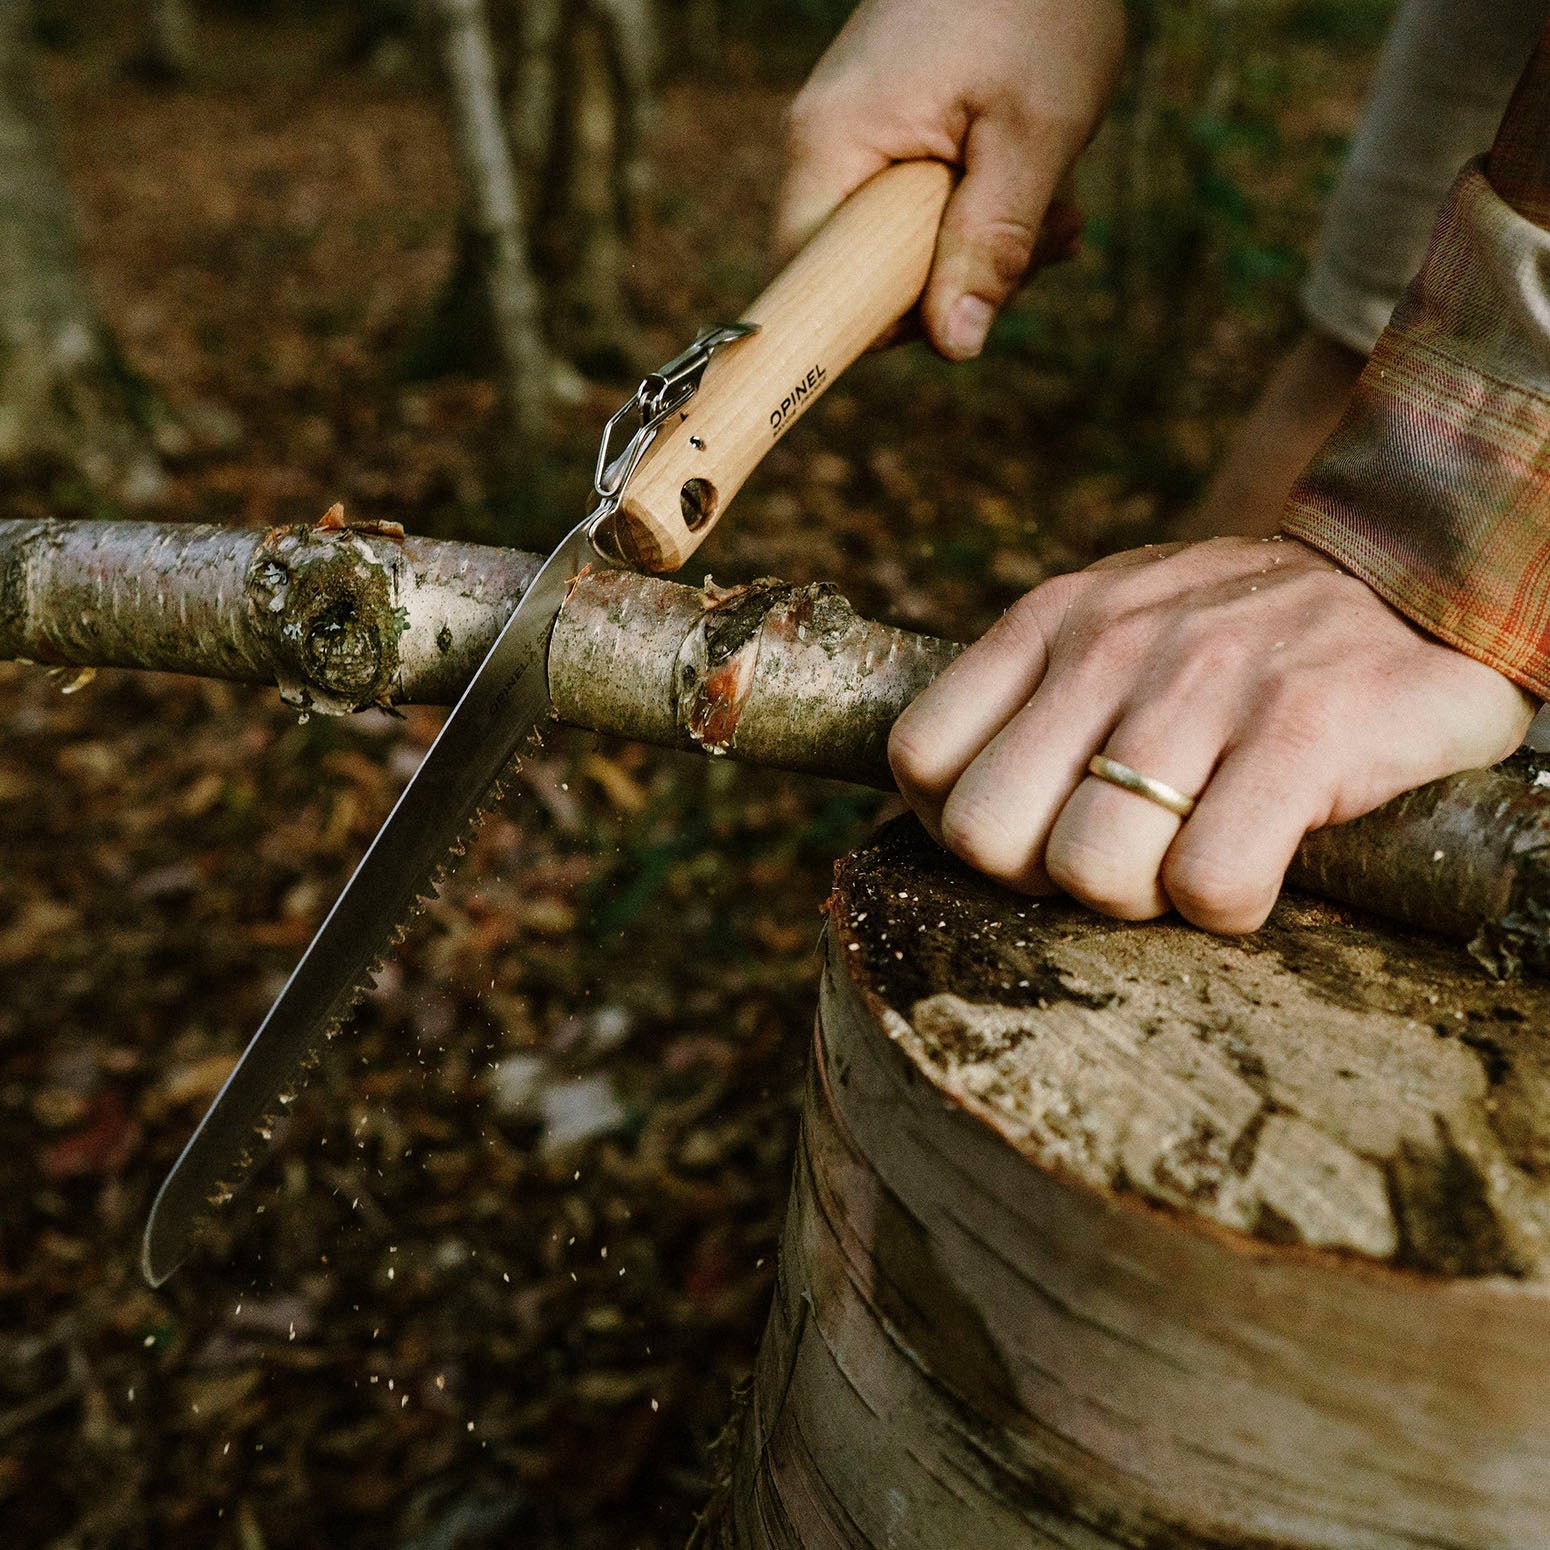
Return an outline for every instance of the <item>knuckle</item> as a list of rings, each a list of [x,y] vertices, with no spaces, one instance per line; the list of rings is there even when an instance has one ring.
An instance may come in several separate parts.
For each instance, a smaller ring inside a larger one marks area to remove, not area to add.
[[[957,791],[948,799],[941,816],[941,832],[944,845],[972,867],[990,877],[1011,884],[1017,884],[1030,874],[1034,859],[1029,853],[1027,841],[1016,834],[1007,822],[1002,805],[987,795]]]
[[[1006,610],[997,626],[998,633],[1009,639],[1014,649],[1026,652],[1042,650],[1047,643],[1049,634],[1047,622],[1051,615],[1052,605],[1059,606],[1059,597],[1047,591],[1054,583],[1046,583],[1021,597]]]
[[[1007,214],[976,220],[971,228],[961,234],[966,244],[975,252],[990,278],[1000,287],[1009,289],[1019,284],[1027,272],[1038,235],[1038,226],[1023,217]]]
[[[907,799],[938,795],[944,775],[945,762],[939,739],[932,737],[920,718],[906,711],[894,724],[888,739],[888,760],[901,792]]]
[[[789,146],[798,151],[820,150],[831,141],[838,125],[844,122],[847,113],[843,103],[828,92],[802,90],[787,106],[783,115],[785,137]]]
[[[1080,577],[1074,573],[1047,579],[1017,600],[1003,615],[995,629],[1010,636],[1014,645],[1027,651],[1042,651],[1052,646],[1056,638],[1081,616],[1085,588]]]
[[[1100,847],[1082,842],[1061,842],[1058,838],[1048,848],[1044,864],[1050,880],[1061,890],[1101,913],[1120,919],[1137,920],[1150,918],[1159,913],[1154,890],[1145,879],[1138,879],[1134,863]]]
[[[1161,875],[1162,886],[1174,906],[1189,922],[1208,930],[1226,934],[1239,934],[1256,930],[1264,921],[1277,895],[1279,879],[1260,878],[1206,855],[1184,852],[1166,858]]]
[[[1024,597],[1024,603],[1037,599],[1045,612],[1063,616],[1076,606],[1086,590],[1086,583],[1080,572],[1069,572],[1047,578]]]

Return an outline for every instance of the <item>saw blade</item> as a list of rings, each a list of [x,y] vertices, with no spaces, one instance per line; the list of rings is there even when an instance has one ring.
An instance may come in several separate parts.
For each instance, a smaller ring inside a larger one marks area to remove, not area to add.
[[[437,888],[476,827],[504,772],[550,709],[546,643],[573,577],[600,559],[589,538],[587,518],[562,541],[530,584],[273,1005],[162,1185],[147,1222],[142,1249],[142,1270],[152,1286],[163,1283],[187,1255],[197,1225],[211,1206],[229,1195],[285,1100],[355,1005],[384,956]]]

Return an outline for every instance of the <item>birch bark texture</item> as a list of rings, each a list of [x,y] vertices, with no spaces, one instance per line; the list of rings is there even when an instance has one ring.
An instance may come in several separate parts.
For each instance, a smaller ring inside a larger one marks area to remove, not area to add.
[[[349,524],[337,505],[318,523],[248,531],[193,524],[0,520],[0,656],[74,668],[133,667],[277,683],[286,701],[305,713],[335,714],[411,701],[450,704],[466,684],[541,560],[509,549],[407,537],[395,525]],[[887,738],[896,716],[963,648],[859,616],[833,588],[764,581],[729,588],[693,587],[604,569],[578,578],[555,623],[549,653],[550,694],[557,716],[573,725],[656,744],[888,788]],[[1292,885],[1470,943],[1477,960],[1498,975],[1550,969],[1550,801],[1530,763],[1462,773],[1402,796],[1363,818],[1306,836],[1288,874]]]
[[[946,862],[913,824],[899,823],[840,866],[829,910],[825,966],[799,1149],[774,1300],[729,1475],[695,1542],[722,1550],[816,1550],[820,1547],[1273,1550],[1540,1550],[1550,1543],[1550,1069],[1543,1043],[1550,989],[1521,983],[1481,1000],[1479,971],[1462,952],[1395,938],[1307,901],[1284,900],[1263,933],[1235,942],[1160,923],[1138,928],[1010,895]]]
[[[149,438],[150,402],[145,390],[133,379],[92,299],[80,269],[73,214],[33,36],[35,16],[32,0],[0,0],[0,469],[65,468],[116,498],[135,503],[155,496],[162,478]]]
[[[135,667],[278,685],[283,699],[301,712],[333,715],[408,702],[451,704],[463,690],[543,558],[489,546],[406,537],[395,527],[347,526],[337,506],[318,524],[255,531],[196,524],[0,521],[0,657],[73,668]],[[698,588],[605,569],[579,577],[555,624],[549,651],[550,695],[561,720],[650,742],[874,785],[887,785],[886,739],[894,717],[962,648],[859,617],[834,589],[762,582],[736,588]]]

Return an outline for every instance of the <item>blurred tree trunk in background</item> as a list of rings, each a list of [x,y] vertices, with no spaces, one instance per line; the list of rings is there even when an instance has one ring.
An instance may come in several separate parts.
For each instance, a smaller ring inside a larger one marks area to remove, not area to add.
[[[719,66],[722,60],[722,44],[720,11],[718,0],[687,0],[680,23],[683,29],[686,58],[694,68],[707,69]]]
[[[625,286],[628,240],[651,180],[647,146],[656,111],[657,34],[651,0],[525,0],[512,14],[500,13],[495,30],[509,57],[507,122],[516,183],[528,232],[527,263],[540,282],[544,328],[551,351],[591,371],[624,375],[645,365]],[[494,324],[489,268],[480,257],[480,240],[466,182],[456,257],[430,323],[407,365],[412,374],[491,368],[498,331]]]
[[[549,157],[532,165],[540,195],[539,259],[544,277],[558,308],[559,341],[584,368],[620,373],[644,365],[625,290],[629,234],[638,227],[641,207],[651,179],[647,148],[655,114],[653,86],[657,71],[657,40],[650,0],[591,0],[591,4],[567,6],[566,25],[558,37],[559,62],[552,75],[563,87],[556,100]]]
[[[79,266],[72,209],[33,42],[35,18],[32,0],[0,0],[0,472],[53,467],[73,472],[95,490],[135,503],[155,496],[162,480],[147,431],[154,404],[128,369],[88,293]]]
[[[363,0],[356,23],[347,35],[337,55],[337,63],[344,68],[362,68],[382,79],[402,76],[412,71],[414,58],[413,41],[416,17],[415,0]]]
[[[1109,213],[1105,258],[1115,309],[1115,338],[1125,342],[1104,364],[1099,389],[1113,414],[1131,416],[1166,405],[1170,411],[1187,406],[1179,395],[1196,400],[1206,385],[1189,370],[1200,343],[1223,313],[1235,270],[1289,263],[1288,255],[1257,250],[1253,193],[1241,184],[1240,153],[1254,135],[1273,136],[1279,130],[1245,101],[1241,0],[1132,0],[1127,6],[1126,68],[1120,97],[1094,157]]]
[[[530,241],[517,190],[506,126],[502,114],[495,61],[482,0],[432,0],[432,12],[440,35],[463,197],[456,276],[463,286],[475,285],[481,298],[507,412],[522,452],[529,452],[541,441],[549,383],[548,361],[540,317],[540,302],[529,259]]]
[[[132,71],[147,81],[164,85],[183,85],[193,76],[196,61],[195,36],[196,22],[192,0],[148,0],[145,15],[145,29],[140,48],[130,63]]]

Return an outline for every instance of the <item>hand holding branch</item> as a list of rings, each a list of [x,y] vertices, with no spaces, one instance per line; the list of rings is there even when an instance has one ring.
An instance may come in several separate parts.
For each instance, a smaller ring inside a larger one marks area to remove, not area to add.
[[[0,598],[0,656],[78,667],[113,665],[280,684],[289,703],[327,715],[378,704],[454,701],[538,567],[535,555],[333,524],[254,531],[181,523],[0,521]],[[580,577],[557,620],[549,651],[550,694],[560,719],[614,735],[880,786],[891,783],[885,752],[892,724],[963,648],[858,617],[832,589],[773,583],[706,591],[620,571]],[[1473,943],[1472,951],[1495,970],[1550,966],[1550,798],[1515,772],[1476,769],[1413,790],[1362,819],[1308,833],[1287,876],[1298,887]],[[1236,572],[1238,588],[1258,586],[1265,546],[1250,546]],[[1001,652],[1021,618],[967,653]],[[1391,670],[1410,676],[1426,652]]]
[[[1502,759],[1520,743],[1534,712],[1531,698],[1504,676],[1418,631],[1365,584],[1296,540],[1220,539],[1197,545],[1136,550],[1044,584],[1022,599],[903,713],[892,734],[891,759],[902,792],[944,845],[984,872],[1028,893],[1064,890],[1103,913],[1140,921],[1174,908],[1194,923],[1219,932],[1250,932],[1265,920],[1299,844],[1310,830],[1347,821],[1428,780]],[[1094,754],[1103,754],[1198,801],[1188,818],[1087,773]]]

